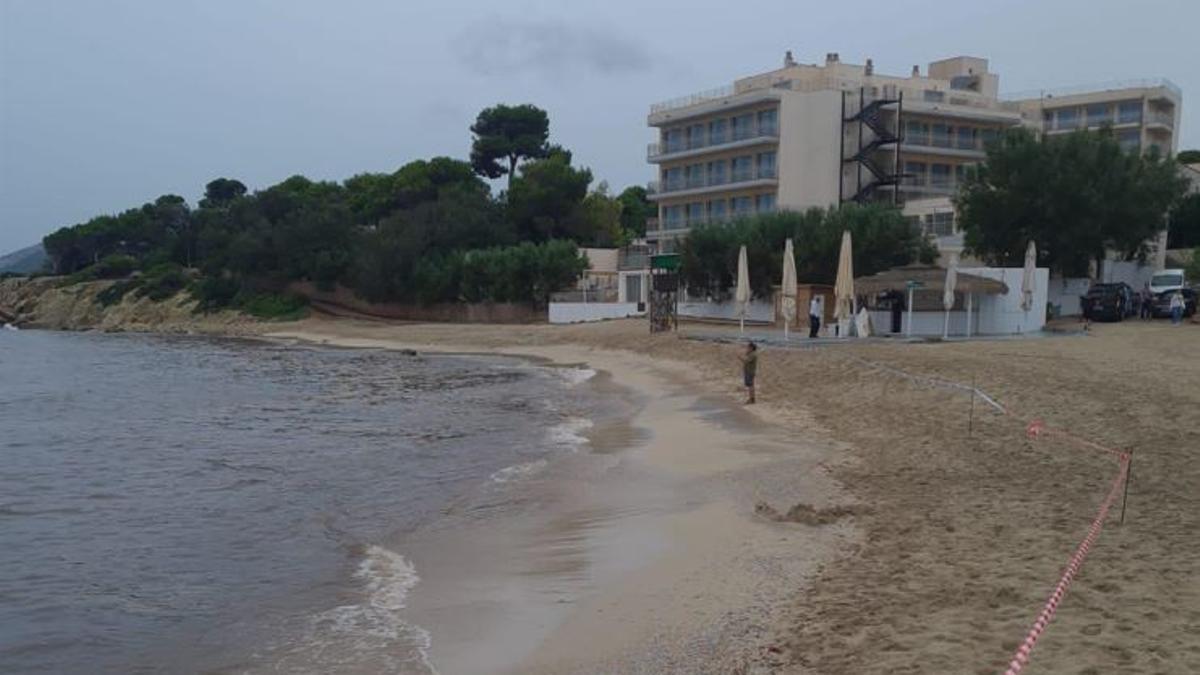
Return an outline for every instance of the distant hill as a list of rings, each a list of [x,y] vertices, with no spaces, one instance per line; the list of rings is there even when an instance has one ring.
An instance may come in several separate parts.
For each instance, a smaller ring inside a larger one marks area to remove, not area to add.
[[[47,260],[47,254],[40,243],[5,255],[0,256],[0,273],[11,272],[21,274],[26,274],[40,271],[43,267]]]

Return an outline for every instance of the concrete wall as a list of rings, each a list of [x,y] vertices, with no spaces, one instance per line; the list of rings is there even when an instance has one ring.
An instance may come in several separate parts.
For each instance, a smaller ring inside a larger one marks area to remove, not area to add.
[[[780,142],[777,160],[779,187],[777,200],[779,208],[799,210],[814,206],[827,207],[838,203],[839,173],[842,167],[840,141],[842,132],[840,91],[817,91],[813,92],[787,92],[782,98],[780,108]]]
[[[1077,316],[1081,314],[1080,297],[1088,291],[1091,281],[1086,278],[1069,278],[1057,277],[1050,280],[1048,302],[1054,306],[1055,316]]]
[[[678,314],[680,318],[692,318],[696,319],[738,321],[736,302],[730,301],[718,303],[699,301],[685,301],[681,299],[678,305]],[[775,303],[771,300],[754,300],[749,305],[746,320],[754,322],[775,323]]]
[[[638,303],[566,303],[550,302],[549,307],[549,322],[555,324],[563,324],[595,321],[644,315],[644,311],[640,311]]]

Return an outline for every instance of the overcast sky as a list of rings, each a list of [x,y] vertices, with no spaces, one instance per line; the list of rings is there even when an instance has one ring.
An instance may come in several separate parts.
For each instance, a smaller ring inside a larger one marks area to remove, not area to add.
[[[552,138],[616,189],[652,178],[644,147],[654,136],[644,123],[649,104],[777,67],[787,48],[802,62],[818,62],[831,50],[854,64],[873,57],[878,73],[907,74],[912,65],[962,53],[988,58],[1004,92],[1145,77],[1168,77],[1185,91],[1180,148],[1200,147],[1200,105],[1187,103],[1200,93],[1200,3],[1195,0],[1045,0],[834,2],[692,0],[682,3],[609,0],[605,2],[418,0],[140,0],[0,0],[0,254],[38,241],[48,231],[175,192],[194,204],[208,179],[234,176],[256,190],[295,174],[336,181],[362,171],[391,171],[409,160],[440,155],[467,157],[470,125],[480,108],[500,102],[530,102],[549,110]]]

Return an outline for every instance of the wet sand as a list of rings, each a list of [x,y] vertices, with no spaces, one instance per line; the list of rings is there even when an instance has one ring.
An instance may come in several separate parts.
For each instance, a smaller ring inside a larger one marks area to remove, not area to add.
[[[594,385],[629,403],[630,417],[601,423],[587,433],[591,452],[557,462],[522,484],[528,504],[518,516],[476,522],[451,515],[441,527],[407,538],[404,548],[422,578],[408,598],[408,616],[431,634],[430,660],[441,673],[732,672],[753,661],[785,607],[783,602],[856,534],[848,522],[803,530],[756,516],[754,506],[762,497],[827,505],[846,498],[817,466],[827,456],[828,446],[790,435],[787,429],[698,384],[695,373],[675,362],[574,345],[508,346],[412,340],[402,327],[331,322],[275,333],[274,337],[353,347],[411,348],[426,351],[488,351],[535,356],[561,364],[584,363],[600,372]]]
[[[618,321],[586,326],[436,326],[316,319],[288,329],[311,339],[376,340],[425,348],[471,347],[593,363],[636,390],[678,392],[682,408],[712,407],[728,435],[689,432],[686,413],[674,418],[651,397],[641,424],[665,441],[630,453],[631,475],[659,471],[689,506],[650,517],[669,542],[661,554],[600,583],[550,627],[513,672],[778,672],[783,673],[1000,672],[1023,637],[1094,516],[1116,469],[1113,459],[1048,440],[1029,440],[1021,423],[976,409],[972,420],[969,396],[896,377],[856,360],[862,358],[923,375],[976,383],[1027,419],[1036,417],[1104,444],[1135,452],[1127,522],[1109,521],[1032,658],[1031,673],[1200,673],[1200,460],[1200,326],[1157,322],[1096,325],[1089,336],[941,344],[859,344],[809,350],[763,349],[759,404],[747,419],[730,404],[740,396],[734,346],[647,335],[644,322]],[[859,503],[867,508],[831,527],[775,522],[751,514],[759,500],[782,512],[801,502],[817,507]],[[798,486],[809,477],[832,478],[846,490],[820,485],[815,499]],[[795,451],[743,448],[774,436],[795,443]],[[639,380],[662,372],[658,391]],[[795,562],[795,575],[772,565],[779,560]]]

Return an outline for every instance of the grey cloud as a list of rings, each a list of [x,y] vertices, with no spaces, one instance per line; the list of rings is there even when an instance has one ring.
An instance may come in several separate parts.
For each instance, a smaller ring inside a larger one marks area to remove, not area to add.
[[[461,56],[462,63],[476,73],[489,76],[531,72],[554,77],[582,73],[618,74],[641,70],[653,64],[649,50],[638,41],[600,27],[574,25],[556,20],[514,20],[493,18],[478,21],[469,26],[452,46]]]

